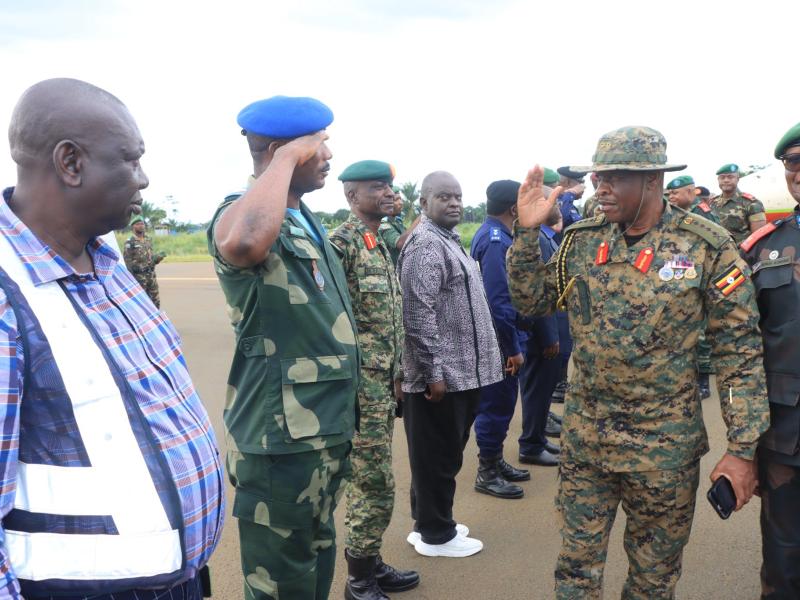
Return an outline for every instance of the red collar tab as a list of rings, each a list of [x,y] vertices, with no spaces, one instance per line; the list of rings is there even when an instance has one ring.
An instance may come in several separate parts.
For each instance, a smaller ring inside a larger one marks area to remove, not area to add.
[[[595,264],[600,265],[606,264],[608,261],[608,257],[609,247],[607,241],[602,241],[598,247],[596,255]]]
[[[646,248],[641,250],[635,262],[634,261],[634,266],[643,273],[647,272],[653,260],[654,256],[653,249],[651,248]]]

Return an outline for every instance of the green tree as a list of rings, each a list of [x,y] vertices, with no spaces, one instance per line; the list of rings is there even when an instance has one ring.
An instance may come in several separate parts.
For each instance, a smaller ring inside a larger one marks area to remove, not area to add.
[[[348,219],[350,213],[349,209],[342,208],[336,211],[333,215],[333,221],[337,223],[342,223]]]
[[[167,215],[166,211],[147,201],[142,201],[142,211],[141,215],[148,226],[154,226],[160,224],[165,219]]]
[[[408,226],[414,220],[419,212],[418,207],[414,206],[420,196],[416,182],[407,182],[399,185],[400,192],[404,199],[403,206],[403,211],[406,223]]]

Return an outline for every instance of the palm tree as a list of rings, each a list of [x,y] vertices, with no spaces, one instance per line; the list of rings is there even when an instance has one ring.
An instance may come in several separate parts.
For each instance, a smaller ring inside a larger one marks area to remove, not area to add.
[[[161,223],[162,220],[166,218],[167,214],[165,210],[157,207],[153,204],[147,201],[142,201],[142,210],[141,215],[149,227],[152,227]]]
[[[410,225],[412,221],[416,218],[417,212],[415,205],[420,196],[416,182],[407,182],[399,185],[401,194],[404,198],[403,207],[403,212],[405,216],[406,225]]]

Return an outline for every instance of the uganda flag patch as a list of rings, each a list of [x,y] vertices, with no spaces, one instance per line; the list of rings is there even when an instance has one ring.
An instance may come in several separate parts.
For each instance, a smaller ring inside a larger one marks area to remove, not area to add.
[[[727,296],[735,290],[740,285],[746,280],[745,276],[738,266],[732,265],[724,270],[724,275],[717,279],[714,283],[715,287],[720,290],[723,295]]]

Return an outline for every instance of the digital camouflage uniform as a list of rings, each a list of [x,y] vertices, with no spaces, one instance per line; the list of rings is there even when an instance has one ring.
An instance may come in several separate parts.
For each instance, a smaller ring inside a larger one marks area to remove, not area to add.
[[[140,238],[133,234],[125,243],[123,253],[125,265],[148,295],[156,307],[160,308],[160,301],[158,284],[155,271],[155,265],[161,262],[165,256],[161,254],[154,254],[152,240],[146,235]]]
[[[355,402],[360,359],[355,334],[355,326],[345,276],[333,246],[324,238],[320,247],[297,219],[287,213],[278,236],[264,262],[251,268],[238,268],[225,262],[217,250],[212,232],[220,216],[239,196],[229,196],[217,210],[208,231],[209,248],[227,303],[227,310],[236,335],[236,346],[229,378],[224,416],[230,481],[235,487],[233,516],[238,518],[243,571],[245,575],[244,598],[249,599],[327,599],[335,564],[335,534],[333,513],[350,470],[349,453],[356,412]],[[301,202],[301,211],[320,233],[323,229],[316,216]]]
[[[575,279],[565,298],[573,341],[574,372],[564,406],[558,506],[562,519],[562,546],[556,568],[556,598],[600,598],[608,537],[620,500],[628,518],[624,544],[631,565],[622,598],[672,598],[680,574],[682,549],[689,537],[698,480],[698,459],[709,450],[697,385],[696,344],[708,318],[708,335],[718,376],[723,417],[728,427],[728,453],[752,460],[758,437],[769,425],[755,299],[748,269],[725,230],[665,202],[661,220],[637,242],[628,248],[617,225],[606,222],[604,215],[579,222],[568,228],[558,254],[546,265],[541,262],[537,229],[518,229],[507,260],[511,294],[518,311],[529,317],[553,313],[560,290]],[[659,275],[662,266],[680,256],[695,272],[664,280]],[[605,258],[599,248],[604,241],[609,247]],[[564,267],[557,279],[557,265]]]
[[[764,206],[759,200],[750,194],[741,192],[737,189],[733,196],[729,199],[725,199],[722,195],[716,196],[710,201],[713,210],[717,216],[720,224],[731,234],[737,246],[751,234],[750,228],[751,222],[766,221],[766,216]]]
[[[331,241],[340,253],[347,280],[358,331],[358,338],[361,355],[361,378],[358,390],[360,414],[360,428],[354,439],[351,458],[353,474],[346,491],[347,510],[345,520],[348,534],[345,544],[351,556],[359,558],[378,555],[383,535],[391,519],[394,503],[394,479],[392,469],[392,439],[396,404],[393,381],[400,378],[400,361],[403,338],[401,294],[390,253],[380,236],[376,236],[358,217],[351,213],[348,219],[331,234]]]
[[[585,202],[583,206],[583,218],[590,218],[596,216],[599,212],[599,203],[598,199],[594,193]]]
[[[397,242],[400,236],[407,230],[402,220],[395,217],[384,217],[379,227],[379,235],[383,240],[391,256],[392,262],[396,266],[400,251],[397,247]]]

